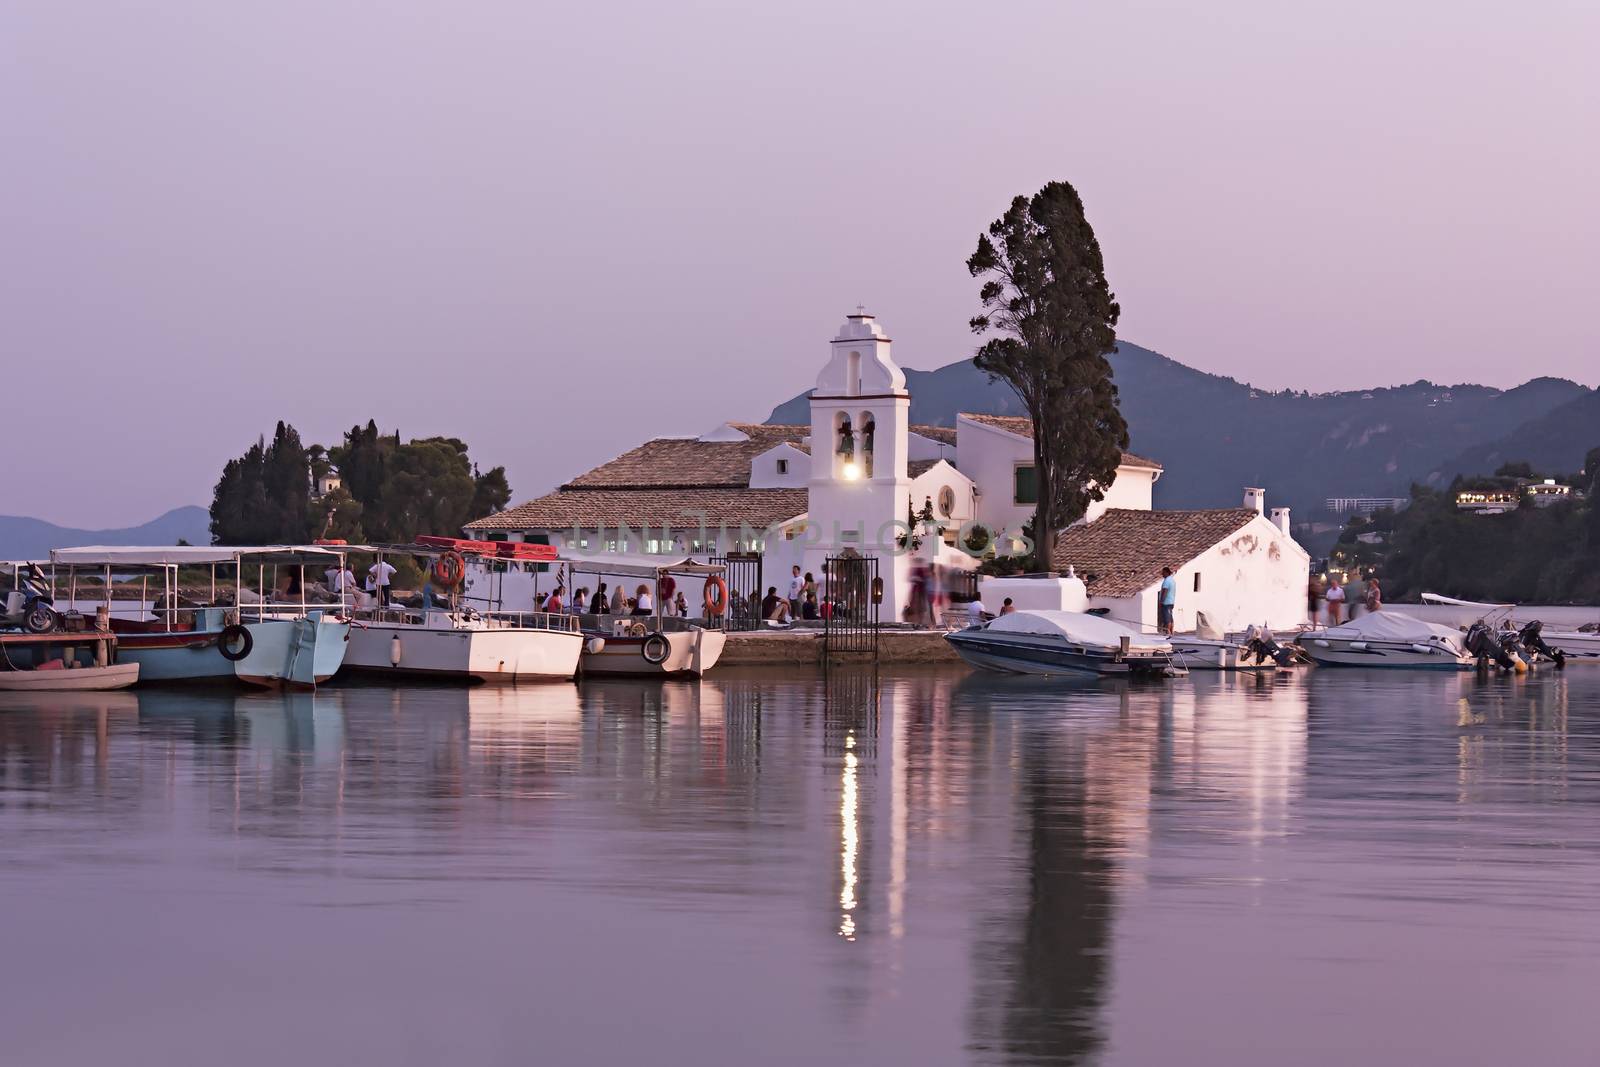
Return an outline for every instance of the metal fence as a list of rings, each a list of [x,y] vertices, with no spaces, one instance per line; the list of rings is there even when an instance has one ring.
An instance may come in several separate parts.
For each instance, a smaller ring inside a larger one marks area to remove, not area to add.
[[[762,552],[737,552],[710,558],[709,563],[723,565],[726,569],[723,576],[729,591],[728,609],[723,619],[724,628],[731,631],[753,630],[762,627],[760,604],[764,594]]]
[[[883,591],[876,558],[850,554],[828,558],[824,564],[825,600],[823,607],[824,653],[828,656],[843,654],[867,654],[876,659],[878,651],[879,614]]]

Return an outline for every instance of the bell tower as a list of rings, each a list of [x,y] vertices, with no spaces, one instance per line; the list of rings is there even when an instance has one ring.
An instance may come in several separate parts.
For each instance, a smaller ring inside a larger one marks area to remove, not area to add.
[[[809,494],[807,560],[818,570],[822,558],[848,549],[879,557],[879,572],[886,584],[882,619],[897,621],[905,596],[907,556],[895,543],[907,515],[910,487],[908,472],[909,398],[904,374],[891,357],[891,341],[872,315],[859,306],[831,341],[829,360],[818,376],[810,401],[812,458]]]

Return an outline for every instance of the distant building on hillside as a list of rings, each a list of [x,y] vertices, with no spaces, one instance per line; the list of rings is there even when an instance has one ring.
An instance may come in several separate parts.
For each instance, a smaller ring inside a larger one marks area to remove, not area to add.
[[[1384,509],[1402,510],[1410,501],[1406,498],[1360,497],[1337,497],[1325,499],[1326,509],[1337,514],[1358,514],[1369,516],[1376,511]]]
[[[1498,514],[1514,510],[1519,506],[1521,494],[1515,489],[1474,489],[1461,491],[1456,494],[1456,505],[1458,509],[1481,514]]]
[[[1545,507],[1570,498],[1572,494],[1572,487],[1558,483],[1553,479],[1547,478],[1541,481],[1527,484],[1523,490],[1535,507]]]

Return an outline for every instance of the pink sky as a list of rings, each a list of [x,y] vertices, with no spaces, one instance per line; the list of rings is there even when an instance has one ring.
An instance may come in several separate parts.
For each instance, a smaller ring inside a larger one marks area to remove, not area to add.
[[[221,464],[282,417],[321,442],[369,416],[409,437],[442,432],[467,438],[480,461],[505,464],[522,499],[651,435],[700,432],[727,418],[757,419],[811,382],[842,314],[863,301],[885,321],[904,365],[931,368],[969,355],[976,287],[962,266],[977,234],[1014,196],[1061,177],[1081,189],[1124,310],[1121,335],[1191,365],[1273,387],[1342,388],[1427,379],[1509,385],[1543,373],[1599,382],[1592,289],[1600,267],[1600,208],[1596,204],[1600,10],[1586,3],[1147,3],[863,4],[417,2],[59,2],[0,9],[0,363],[8,382],[0,445],[9,460],[0,511],[95,527],[139,522],[180,503],[206,503]]]

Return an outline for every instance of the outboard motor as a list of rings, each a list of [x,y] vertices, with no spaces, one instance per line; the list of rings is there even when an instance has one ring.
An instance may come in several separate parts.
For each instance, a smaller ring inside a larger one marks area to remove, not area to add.
[[[1521,645],[1530,651],[1553,661],[1558,669],[1564,668],[1566,657],[1563,651],[1551,647],[1542,637],[1542,620],[1533,620],[1523,626],[1518,636]]]
[[[1509,671],[1515,670],[1516,662],[1502,644],[1492,628],[1480,620],[1472,624],[1465,636],[1463,643],[1467,650],[1477,658],[1480,667],[1492,660],[1503,669]]]
[[[1295,654],[1278,643],[1270,631],[1252,626],[1245,642],[1246,655],[1255,657],[1256,664],[1265,663],[1269,658],[1281,667],[1291,667],[1295,661]]]

